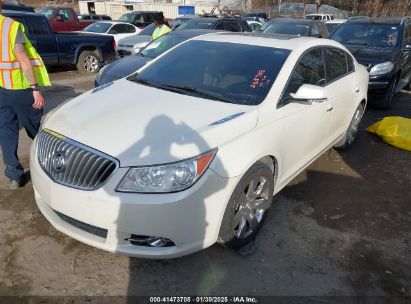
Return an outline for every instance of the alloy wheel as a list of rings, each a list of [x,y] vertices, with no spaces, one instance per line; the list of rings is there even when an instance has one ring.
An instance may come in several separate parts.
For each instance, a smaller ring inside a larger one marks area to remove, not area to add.
[[[270,206],[270,199],[269,195],[270,191],[269,187],[269,183],[266,177],[258,176],[250,180],[244,190],[236,205],[236,210],[233,219],[234,234],[239,239],[245,239],[255,231],[258,227],[263,218],[264,214]]]

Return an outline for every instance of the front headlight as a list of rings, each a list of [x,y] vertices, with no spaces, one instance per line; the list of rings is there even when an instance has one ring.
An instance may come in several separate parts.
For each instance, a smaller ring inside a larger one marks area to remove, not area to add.
[[[184,190],[193,185],[201,176],[205,172],[215,155],[217,150],[213,150],[190,159],[175,163],[155,166],[131,168],[127,173],[117,188],[117,191],[124,192],[153,193],[159,193],[176,192]]]
[[[391,62],[383,62],[385,63],[378,64],[371,68],[370,72],[369,73],[370,76],[374,76],[386,74],[392,71],[394,67],[394,64]]]

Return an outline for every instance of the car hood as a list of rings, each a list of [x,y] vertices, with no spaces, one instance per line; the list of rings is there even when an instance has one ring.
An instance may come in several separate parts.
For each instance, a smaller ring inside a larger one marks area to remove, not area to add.
[[[137,166],[169,163],[193,157],[230,141],[254,128],[257,122],[258,114],[258,107],[232,104],[174,93],[138,84],[123,79],[95,89],[80,96],[65,104],[52,113],[46,116],[42,127],[46,128],[119,159],[121,166]]]
[[[120,40],[119,42],[119,46],[122,45],[133,45],[141,43],[150,42],[152,39],[152,37],[147,35],[137,35],[139,34],[128,37],[126,37]]]
[[[353,46],[346,46],[349,50],[354,56],[359,63],[367,66],[385,62],[390,61],[394,62],[396,57],[398,56],[399,48],[381,48],[375,47]]]
[[[145,65],[149,61],[154,59],[152,58],[144,57],[137,55],[131,55],[118,60],[112,63],[106,67],[98,78],[99,85],[105,84],[119,79],[129,75]]]

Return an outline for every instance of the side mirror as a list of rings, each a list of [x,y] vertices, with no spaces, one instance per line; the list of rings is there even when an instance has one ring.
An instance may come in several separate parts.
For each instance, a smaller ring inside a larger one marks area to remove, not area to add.
[[[411,51],[411,44],[406,44],[403,49],[405,51]]]
[[[296,103],[297,102],[302,102],[306,103],[317,102],[323,102],[327,100],[327,98],[323,87],[307,84],[303,84],[297,91],[296,93],[291,93],[290,95]]]
[[[57,15],[55,18],[55,21],[62,22],[64,22],[64,20],[62,16],[61,15]]]

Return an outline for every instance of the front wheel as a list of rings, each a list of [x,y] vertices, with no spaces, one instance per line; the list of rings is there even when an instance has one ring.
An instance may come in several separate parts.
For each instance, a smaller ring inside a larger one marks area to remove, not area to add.
[[[99,57],[95,52],[89,51],[83,51],[80,55],[76,66],[79,72],[84,73],[97,73],[99,70],[101,66],[101,62]]]
[[[395,92],[396,85],[397,83],[396,78],[393,78],[391,81],[383,98],[380,99],[372,102],[372,105],[376,108],[382,110],[386,110],[390,108]]]
[[[254,240],[263,224],[272,203],[274,186],[273,173],[267,165],[261,162],[256,162],[246,173],[242,178],[236,187],[229,201],[225,211],[220,230],[218,241],[221,244],[230,248],[237,249],[242,247]]]
[[[362,116],[364,112],[364,105],[360,104],[357,108],[352,119],[348,128],[343,138],[340,143],[336,146],[335,147],[342,150],[346,150],[352,147],[354,141],[357,133],[358,132],[358,128],[362,118]]]

